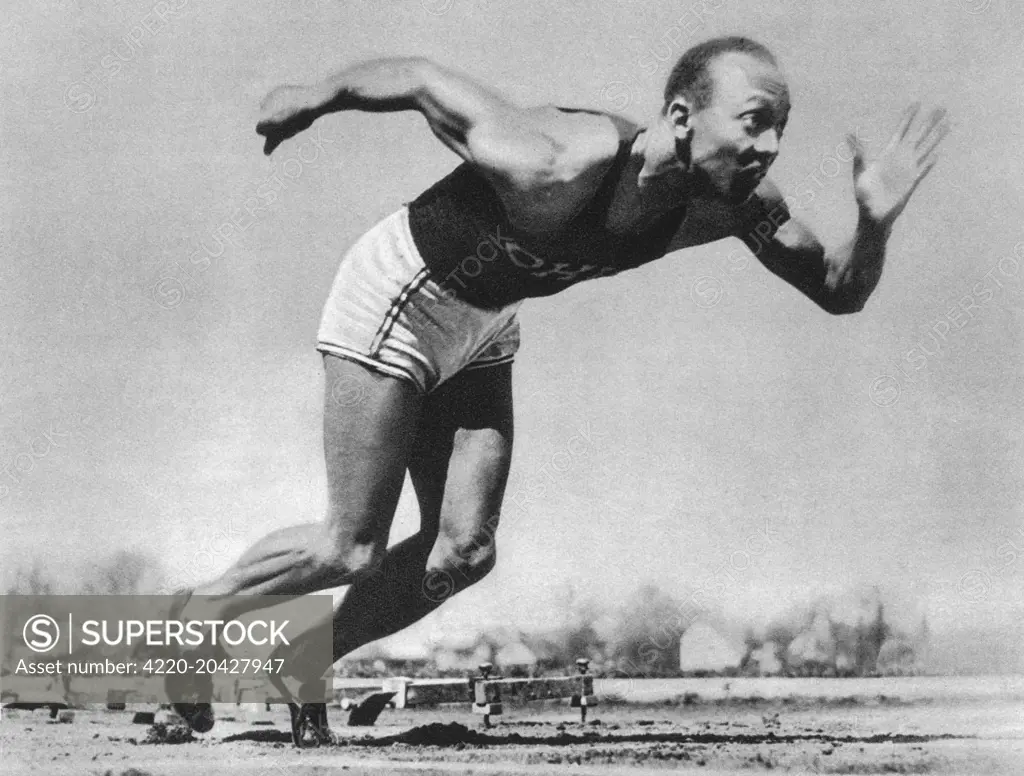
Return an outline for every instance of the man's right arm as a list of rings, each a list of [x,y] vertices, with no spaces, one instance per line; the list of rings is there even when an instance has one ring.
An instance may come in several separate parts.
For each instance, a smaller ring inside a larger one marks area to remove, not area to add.
[[[573,177],[575,171],[550,110],[520,108],[466,76],[422,58],[392,58],[366,62],[344,70],[313,87],[287,86],[274,90],[264,102],[257,132],[266,137],[264,152],[269,155],[282,141],[309,127],[319,117],[336,111],[355,110],[374,112],[417,110],[425,117],[432,131],[446,146],[479,169],[501,193],[516,198],[532,193],[550,196],[553,188]]]

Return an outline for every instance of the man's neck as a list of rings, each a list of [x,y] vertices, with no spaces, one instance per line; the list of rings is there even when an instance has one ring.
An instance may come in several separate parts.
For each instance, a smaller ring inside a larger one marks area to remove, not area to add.
[[[688,200],[689,178],[688,171],[676,154],[674,134],[659,114],[638,136],[633,146],[630,159],[619,185],[618,202],[620,217],[629,222],[643,224],[655,220],[663,214],[684,204]]]

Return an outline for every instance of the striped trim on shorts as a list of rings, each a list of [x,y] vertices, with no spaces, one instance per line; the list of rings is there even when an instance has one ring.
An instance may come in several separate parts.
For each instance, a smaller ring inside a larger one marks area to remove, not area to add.
[[[512,361],[519,346],[519,327],[516,315],[520,302],[496,310],[480,308],[456,297],[437,282],[423,262],[409,229],[407,208],[403,207],[371,228],[347,252],[338,269],[321,318],[317,347],[320,351],[353,360],[379,372],[412,382],[421,393],[428,393],[461,371],[495,366]]]

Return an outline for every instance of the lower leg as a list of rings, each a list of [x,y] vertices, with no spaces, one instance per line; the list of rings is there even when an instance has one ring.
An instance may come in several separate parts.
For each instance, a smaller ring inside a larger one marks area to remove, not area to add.
[[[335,550],[335,539],[327,523],[306,523],[280,529],[269,534],[255,544],[227,571],[217,579],[198,586],[191,591],[192,596],[202,599],[203,604],[224,619],[233,619],[250,609],[248,596],[276,596],[295,597],[351,583],[361,574],[369,573],[375,563],[379,563],[370,547],[356,547],[343,555]]]
[[[460,573],[429,572],[426,565],[435,539],[432,535],[419,533],[390,548],[376,572],[354,583],[335,607],[333,622],[335,661],[359,647],[403,630],[435,610],[448,598],[477,581],[468,575],[464,577]],[[432,581],[436,577],[443,577],[443,583],[435,586]],[[455,584],[445,584],[453,578]]]
[[[470,567],[461,564],[450,571],[429,571],[428,563],[435,541],[434,534],[421,532],[391,547],[372,573],[357,580],[333,609],[333,663],[362,646],[403,630],[437,609],[448,599],[483,578],[492,564]],[[306,646],[301,638],[288,649],[300,653]],[[313,681],[322,675],[314,671]],[[323,665],[325,672],[331,666]],[[296,661],[306,665],[309,661]]]
[[[193,595],[220,598],[236,595],[277,595],[296,596],[347,583],[347,570],[329,568],[323,561],[323,553],[319,550],[327,543],[326,526],[320,523],[306,523],[280,529],[269,534],[255,544],[227,571],[217,579],[197,587],[193,591]]]

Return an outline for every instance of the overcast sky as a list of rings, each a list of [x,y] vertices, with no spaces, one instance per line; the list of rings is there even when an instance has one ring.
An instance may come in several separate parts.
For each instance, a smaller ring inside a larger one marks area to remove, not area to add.
[[[553,618],[560,587],[570,582],[612,604],[648,580],[678,595],[714,582],[719,605],[732,616],[756,618],[822,593],[878,583],[912,619],[927,611],[935,629],[1019,624],[1024,576],[1022,333],[1021,149],[1024,13],[1014,0],[833,4],[726,0],[480,3],[463,0],[204,4],[192,0],[46,5],[10,0],[0,23],[2,262],[0,266],[0,507],[4,574],[40,555],[69,579],[90,558],[127,547],[152,552],[179,582],[219,571],[265,531],[322,515],[325,503],[320,424],[322,373],[314,333],[338,260],[359,234],[455,166],[417,114],[332,115],[267,159],[253,130],[261,97],[279,82],[311,82],[361,58],[416,53],[462,69],[520,101],[616,110],[642,121],[655,112],[670,64],[690,44],[720,33],[752,34],[775,50],[790,81],[794,108],[773,176],[828,245],[849,234],[855,217],[843,135],[854,129],[876,151],[911,99],[947,105],[955,125],[943,160],[919,190],[895,231],[882,284],[861,315],[832,318],[753,262],[735,262],[734,244],[721,243],[523,305],[523,346],[514,368],[518,431],[496,572],[413,631],[415,639],[484,622],[540,627]],[[407,492],[396,520],[395,539],[414,531],[417,513]],[[257,192],[266,206],[252,219],[238,214]]]

